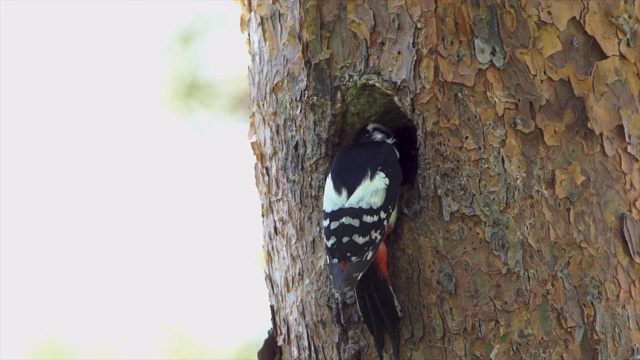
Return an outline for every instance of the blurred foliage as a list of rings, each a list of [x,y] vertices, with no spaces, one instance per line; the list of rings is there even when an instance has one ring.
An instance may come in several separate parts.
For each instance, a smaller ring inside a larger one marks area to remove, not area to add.
[[[258,339],[253,341],[247,342],[240,346],[233,356],[234,359],[242,360],[247,359],[256,359],[258,351],[262,345],[264,340],[262,339]]]
[[[33,359],[40,359],[61,360],[76,359],[80,358],[80,354],[74,348],[63,343],[59,340],[55,338],[50,338],[45,340],[31,353],[26,358]]]
[[[255,359],[258,350],[262,345],[263,339],[253,339],[232,348],[224,349],[214,348],[186,332],[171,327],[167,341],[160,351],[160,359],[175,360],[196,360],[233,359],[238,360]],[[123,358],[113,351],[104,349],[85,349],[70,345],[55,337],[51,337],[44,340],[31,352],[25,358],[31,360],[41,359],[46,360],[107,359]]]
[[[99,359],[112,359],[116,357],[113,350],[105,348],[100,349],[100,348],[89,350],[75,346],[61,340],[56,337],[50,337],[45,339],[31,352],[27,354],[26,359],[33,360],[41,359],[44,360],[83,360],[88,358]]]
[[[170,339],[162,352],[162,359],[179,360],[190,360],[221,359],[234,359],[238,360],[255,359],[263,340],[259,339],[250,340],[233,348],[223,349],[212,348],[207,344],[185,332],[175,329],[171,329]]]
[[[225,352],[219,352],[215,351],[199,340],[185,332],[173,329],[171,331],[170,337],[162,352],[162,358],[167,359],[213,359],[226,357]]]
[[[237,41],[233,37],[229,36],[227,28],[218,24],[220,20],[205,16],[200,16],[191,21],[188,25],[178,30],[175,35],[170,47],[170,65],[168,81],[168,101],[171,108],[178,116],[187,117],[203,112],[218,119],[239,119],[247,120],[249,115],[249,90],[246,67],[229,66],[248,61],[248,53],[239,55],[236,51],[237,47],[229,46],[229,41]],[[240,30],[238,25],[237,31],[239,36]],[[241,59],[245,54],[247,58]]]

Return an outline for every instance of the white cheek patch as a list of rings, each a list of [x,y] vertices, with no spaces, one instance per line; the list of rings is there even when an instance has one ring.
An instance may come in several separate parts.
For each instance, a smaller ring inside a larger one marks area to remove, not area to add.
[[[385,199],[387,186],[389,185],[389,180],[383,172],[377,171],[374,177],[366,176],[362,183],[356,188],[355,192],[351,195],[346,202],[345,207],[369,209],[370,208],[378,209],[382,205]]]
[[[377,131],[376,131],[372,133],[372,136],[373,140],[378,141],[385,141],[388,139],[386,135],[384,133]]]
[[[390,135],[390,131],[385,127],[379,124],[369,124],[367,127],[371,137],[375,141],[385,141],[391,144],[395,143],[395,139]]]
[[[330,175],[329,175],[325,184],[323,204],[323,212],[331,212],[341,208],[345,207],[348,199],[347,192],[344,188],[338,193],[335,188]]]

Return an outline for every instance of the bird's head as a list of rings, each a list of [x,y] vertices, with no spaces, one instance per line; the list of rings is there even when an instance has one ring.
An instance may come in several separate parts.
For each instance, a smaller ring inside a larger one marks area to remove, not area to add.
[[[358,132],[355,137],[353,143],[358,144],[376,141],[385,142],[392,144],[395,142],[395,139],[390,131],[385,127],[379,124],[375,123],[371,123],[362,127]]]

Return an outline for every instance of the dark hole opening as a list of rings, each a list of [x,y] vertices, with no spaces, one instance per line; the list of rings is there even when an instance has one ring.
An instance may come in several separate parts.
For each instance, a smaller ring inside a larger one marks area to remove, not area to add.
[[[378,123],[392,131],[396,140],[395,144],[400,156],[399,158],[403,173],[403,184],[414,184],[418,173],[419,155],[417,131],[414,123],[394,100],[393,95],[374,85],[366,84],[351,87],[346,93],[346,112],[341,125],[341,143],[346,144],[350,143],[358,129],[368,123]]]

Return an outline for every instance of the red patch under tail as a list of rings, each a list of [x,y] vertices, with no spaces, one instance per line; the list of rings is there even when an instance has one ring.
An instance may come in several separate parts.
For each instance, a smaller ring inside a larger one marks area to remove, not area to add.
[[[392,230],[392,226],[389,226],[383,237],[382,241],[375,256],[373,263],[376,267],[378,271],[379,276],[384,279],[388,282],[390,282],[390,278],[388,272],[387,259],[388,253],[386,244],[386,240],[389,234]]]

